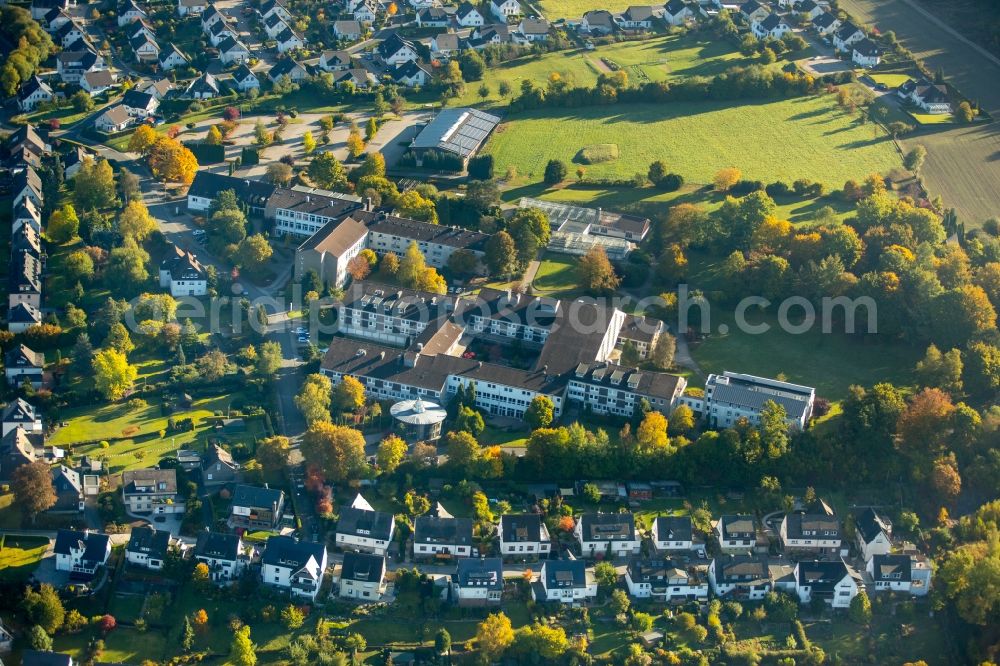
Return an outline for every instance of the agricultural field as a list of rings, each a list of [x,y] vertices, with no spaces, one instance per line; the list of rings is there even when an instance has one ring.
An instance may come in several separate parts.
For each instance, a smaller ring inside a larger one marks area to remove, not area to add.
[[[1000,212],[1000,134],[993,123],[935,129],[909,136],[903,142],[908,150],[912,145],[923,144],[929,153],[921,174],[932,196],[941,195],[947,206],[956,208],[959,217],[971,229]],[[951,32],[941,29],[928,30],[929,18],[913,3],[902,0],[844,0],[841,7],[864,23],[877,28],[893,30],[900,42],[924,62],[931,71],[943,70],[949,82],[970,99],[977,100],[988,113],[995,117],[1000,113],[1000,66]]]
[[[744,177],[766,181],[806,178],[837,188],[850,178],[860,178],[871,172],[884,172],[900,165],[899,157],[886,134],[874,124],[858,125],[856,118],[837,107],[832,96],[815,96],[768,102],[739,104],[712,102],[673,103],[660,105],[622,105],[573,109],[543,109],[510,116],[493,135],[485,149],[494,155],[500,174],[512,166],[530,182],[540,182],[546,162],[554,157],[571,163],[583,147],[599,143],[617,143],[621,156],[618,160],[586,167],[588,178],[629,178],[638,173],[645,173],[650,163],[660,159],[691,183],[710,183],[717,169],[729,166],[741,167]]]
[[[594,85],[600,73],[611,71],[607,63],[611,63],[625,70],[632,84],[649,80],[658,81],[690,76],[713,76],[733,66],[751,64],[751,60],[746,58],[729,43],[693,33],[682,35],[669,35],[646,40],[616,43],[599,47],[592,51],[579,49],[522,57],[495,68],[489,68],[483,81],[490,89],[490,94],[485,100],[478,95],[479,83],[467,84],[465,94],[450,103],[459,106],[483,102],[499,104],[501,100],[498,90],[501,81],[506,81],[516,94],[522,81],[527,79],[543,85],[554,72],[571,85],[584,86]]]

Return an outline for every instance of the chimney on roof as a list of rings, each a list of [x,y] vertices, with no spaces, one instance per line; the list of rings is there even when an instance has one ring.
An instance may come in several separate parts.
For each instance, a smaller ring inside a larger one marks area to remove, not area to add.
[[[305,198],[306,202],[310,202],[311,200],[311,198],[309,194],[307,194]]]
[[[371,197],[365,197],[364,202],[363,210],[370,213],[373,209],[373,201]]]

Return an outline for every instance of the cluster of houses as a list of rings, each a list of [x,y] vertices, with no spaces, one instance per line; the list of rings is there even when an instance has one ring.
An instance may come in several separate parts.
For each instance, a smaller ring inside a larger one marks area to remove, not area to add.
[[[7,160],[12,175],[11,224],[11,249],[8,277],[8,317],[7,330],[13,333],[21,333],[42,322],[41,310],[45,256],[42,241],[42,209],[44,197],[42,182],[36,169],[41,166],[43,158],[51,151],[51,146],[29,125],[24,125],[16,130],[9,138],[6,145]]]
[[[771,591],[785,591],[805,604],[819,598],[833,608],[844,609],[862,588],[872,593],[891,591],[924,597],[929,591],[933,572],[927,559],[906,545],[894,546],[891,522],[872,507],[855,512],[857,566],[846,561],[852,546],[844,540],[840,520],[828,505],[820,500],[782,516],[776,544],[770,544],[752,515],[724,515],[714,524],[712,536],[721,554],[707,558],[705,540],[694,530],[690,516],[660,516],[653,519],[648,535],[639,531],[632,513],[587,513],[576,519],[572,534],[576,556],[567,550],[559,560],[552,557],[562,546],[553,539],[540,514],[503,514],[496,527],[497,556],[483,557],[479,550],[484,544],[474,538],[472,520],[452,516],[440,505],[415,519],[412,540],[413,562],[455,563],[454,573],[438,577],[442,597],[460,605],[479,606],[501,604],[504,587],[504,561],[541,561],[538,579],[530,585],[535,600],[568,603],[587,602],[598,594],[592,563],[613,558],[628,560],[622,581],[633,598],[677,603],[714,596],[759,602]],[[240,535],[247,522],[231,523],[234,533],[202,532],[184,555],[208,566],[210,581],[224,585],[254,570],[266,584],[315,601],[329,569],[334,586],[332,594],[347,599],[369,602],[391,600],[388,553],[397,533],[393,514],[376,510],[359,494],[351,504],[341,508],[335,537],[336,547],[344,553],[342,562],[331,562],[326,546],[274,533],[263,546],[248,544]],[[61,531],[55,546],[60,569],[91,576],[111,550],[104,535]],[[281,513],[281,492],[243,486],[234,493],[232,517],[254,515],[252,528],[277,529],[276,516]],[[125,553],[129,563],[154,570],[161,568],[175,543],[166,532],[144,527],[133,531]]]

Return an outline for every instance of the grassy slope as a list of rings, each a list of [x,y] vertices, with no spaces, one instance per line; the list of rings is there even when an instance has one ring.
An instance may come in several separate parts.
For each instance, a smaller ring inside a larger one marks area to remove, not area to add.
[[[540,0],[539,6],[548,20],[556,20],[562,18],[581,18],[587,12],[592,10],[603,9],[613,12],[623,11],[631,4],[636,4],[625,0]]]
[[[523,79],[544,84],[552,73],[558,73],[562,79],[573,85],[593,85],[603,69],[601,58],[611,61],[624,68],[633,84],[647,79],[656,81],[684,76],[713,76],[735,65],[750,63],[728,43],[701,38],[697,35],[669,35],[648,40],[618,43],[599,47],[592,51],[579,49],[549,53],[539,56],[526,56],[487,70],[483,81],[491,90],[486,102],[499,102],[498,84],[505,80],[516,93]],[[451,105],[466,105],[484,101],[478,96],[479,83],[466,85],[465,94],[453,101]]]
[[[873,125],[858,126],[854,117],[839,111],[832,97],[823,96],[750,104],[703,102],[539,110],[512,116],[492,137],[486,149],[495,156],[500,174],[512,165],[532,182],[540,181],[547,160],[557,158],[570,162],[582,146],[603,142],[617,143],[623,156],[618,161],[588,167],[587,176],[625,178],[646,170],[651,161],[661,159],[690,182],[709,183],[718,169],[738,165],[745,177],[763,180],[809,178],[834,186],[874,171],[883,172],[900,163],[889,139]]]
[[[0,581],[15,581],[27,578],[45,553],[49,543],[46,538],[15,537],[5,537],[0,544]]]

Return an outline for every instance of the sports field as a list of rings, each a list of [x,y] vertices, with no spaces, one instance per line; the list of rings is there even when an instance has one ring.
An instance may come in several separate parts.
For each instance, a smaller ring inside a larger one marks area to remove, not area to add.
[[[733,66],[752,63],[729,43],[721,40],[710,40],[705,36],[689,34],[684,36],[670,35],[641,41],[625,42],[602,46],[590,51],[575,49],[519,58],[498,67],[488,69],[482,83],[468,83],[464,94],[452,101],[451,105],[465,105],[483,102],[477,91],[483,83],[489,87],[490,93],[485,102],[500,102],[499,87],[501,81],[506,81],[516,95],[523,80],[530,80],[544,86],[554,72],[571,85],[586,86],[595,84],[600,73],[610,71],[609,62],[625,70],[631,83],[667,80],[674,77],[701,76],[713,76]]]
[[[804,178],[819,181],[831,188],[841,186],[848,178],[860,178],[871,172],[884,172],[901,164],[889,138],[874,124],[859,125],[854,117],[837,108],[832,95],[757,103],[703,102],[650,105],[621,105],[572,109],[545,109],[509,116],[488,142],[486,150],[495,156],[499,174],[512,166],[530,182],[540,182],[547,160],[557,158],[570,164],[581,148],[598,143],[617,143],[621,156],[618,160],[585,167],[587,178],[628,178],[639,172],[645,173],[651,161],[661,160],[691,183],[710,183],[717,169],[732,166],[742,169],[743,177],[768,181]]]

